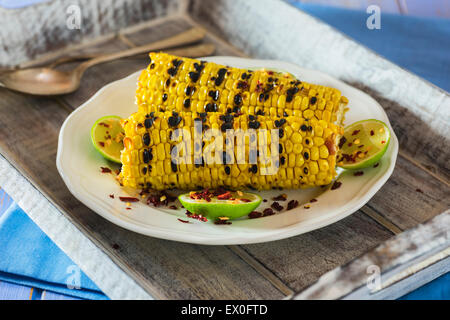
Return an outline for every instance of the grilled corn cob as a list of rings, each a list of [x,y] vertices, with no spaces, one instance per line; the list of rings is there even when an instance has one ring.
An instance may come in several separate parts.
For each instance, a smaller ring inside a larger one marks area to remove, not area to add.
[[[159,52],[161,53],[150,53],[151,62],[147,69],[143,70],[139,79],[136,97],[139,110],[148,113],[154,111],[164,110],[181,112],[186,111],[194,112],[215,111],[223,113],[227,111],[240,112],[248,114],[264,114],[275,116],[295,115],[307,119],[315,118],[335,123],[342,123],[343,114],[342,109],[348,102],[337,89],[308,83],[294,79],[288,75],[266,70],[253,71],[223,66],[214,63],[179,57]]]
[[[160,190],[171,188],[192,189],[223,186],[235,189],[239,188],[270,189],[275,187],[290,188],[298,188],[329,184],[335,175],[336,155],[336,137],[342,133],[340,127],[322,120],[312,119],[307,121],[297,116],[287,116],[285,122],[278,128],[270,116],[252,116],[242,114],[236,117],[217,113],[201,114],[184,112],[180,113],[167,111],[148,114],[137,112],[123,122],[126,137],[124,141],[125,148],[121,155],[122,167],[120,178],[123,185],[135,188],[150,188]],[[174,135],[176,128],[185,129],[184,133],[190,135],[186,141],[191,141],[195,134],[194,121],[201,121],[203,128],[215,129],[219,132],[223,148],[219,154],[213,149],[218,140],[217,135],[213,142],[207,140],[202,147],[202,141],[195,141],[188,145],[182,145],[184,149],[180,156],[186,161],[177,164],[172,159],[172,149],[180,146],[180,139],[175,139]],[[245,130],[256,125],[261,129],[267,129],[262,140],[259,132],[254,138],[250,135],[241,140],[236,139],[236,144],[229,153],[226,148],[230,144],[234,144],[234,137],[222,129]],[[270,129],[278,129],[277,144],[272,145]],[[274,166],[279,167],[271,174],[268,170]]]
[[[192,189],[223,186],[236,189],[251,188],[257,189],[286,188],[301,188],[329,184],[335,176],[336,156],[340,137],[343,133],[343,108],[348,101],[335,89],[309,84],[268,71],[252,71],[226,67],[190,59],[176,57],[162,53],[150,53],[151,63],[142,73],[139,79],[136,99],[139,111],[122,121],[125,132],[124,149],[121,156],[122,168],[119,179],[122,185],[135,188],[150,188],[160,190],[169,188]],[[191,141],[196,134],[202,136],[205,129],[213,129],[219,132],[211,141],[193,141],[180,152],[184,163],[174,163],[172,151],[180,148],[180,140],[174,137],[175,129],[184,129],[182,136],[191,135],[186,141]],[[234,138],[227,135],[230,129],[237,131],[251,129],[278,129],[276,139],[267,132],[262,132],[263,140],[257,132],[257,141],[249,135],[229,152],[228,145],[234,143]],[[214,145],[221,140],[225,151],[215,152]],[[195,125],[200,122],[203,126],[200,133]],[[274,139],[278,143],[273,149]]]

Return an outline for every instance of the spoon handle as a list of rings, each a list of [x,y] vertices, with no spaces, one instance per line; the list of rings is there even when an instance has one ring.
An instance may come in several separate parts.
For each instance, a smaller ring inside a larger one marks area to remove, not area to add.
[[[123,58],[136,55],[140,53],[149,52],[155,50],[161,50],[175,47],[196,42],[204,38],[206,33],[203,29],[198,27],[194,27],[194,28],[176,35],[172,37],[157,41],[152,43],[122,51],[110,54],[103,55],[93,59],[87,61],[79,65],[74,71],[78,76],[81,76],[85,70],[92,66],[121,58]]]

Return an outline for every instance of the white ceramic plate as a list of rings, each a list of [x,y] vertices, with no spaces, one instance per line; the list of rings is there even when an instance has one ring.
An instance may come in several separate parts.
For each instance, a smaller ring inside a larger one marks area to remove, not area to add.
[[[57,167],[64,181],[74,196],[91,209],[110,221],[129,230],[150,236],[177,241],[210,245],[224,245],[254,243],[272,241],[297,235],[326,226],[346,217],[360,208],[381,188],[393,171],[398,151],[398,141],[381,106],[367,94],[321,72],[304,69],[294,64],[278,61],[244,59],[233,57],[210,57],[203,59],[225,65],[243,68],[273,68],[287,70],[302,80],[338,88],[349,100],[350,111],[346,115],[346,125],[362,119],[378,119],[388,124],[392,133],[390,144],[378,167],[365,169],[364,175],[355,177],[352,172],[343,172],[338,179],[343,183],[339,189],[317,188],[301,190],[267,191],[259,193],[263,198],[270,200],[257,210],[261,211],[272,203],[271,198],[282,193],[288,194],[288,200],[297,199],[301,203],[296,209],[261,218],[236,220],[230,225],[216,225],[210,221],[202,222],[187,218],[182,209],[176,210],[155,208],[139,202],[132,204],[132,210],[126,210],[126,204],[119,200],[119,196],[130,196],[114,180],[113,175],[101,173],[99,167],[112,166],[92,147],[90,139],[90,128],[97,119],[106,115],[115,115],[126,117],[137,110],[134,97],[139,71],[124,79],[111,83],[100,90],[90,99],[71,114],[64,123],[60,132],[57,157]],[[306,210],[303,205],[313,198],[319,200]],[[190,223],[182,223],[177,219],[190,220]],[[109,194],[115,194],[115,199],[110,198]],[[280,202],[286,208],[287,202]]]

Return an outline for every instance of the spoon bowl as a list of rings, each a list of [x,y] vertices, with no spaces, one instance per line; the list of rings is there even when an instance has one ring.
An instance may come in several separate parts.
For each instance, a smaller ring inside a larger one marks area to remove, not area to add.
[[[65,72],[48,68],[32,68],[28,69],[20,70],[0,75],[0,82],[6,87],[13,90],[34,95],[53,95],[69,93],[77,89],[79,85],[79,80],[74,73]]]

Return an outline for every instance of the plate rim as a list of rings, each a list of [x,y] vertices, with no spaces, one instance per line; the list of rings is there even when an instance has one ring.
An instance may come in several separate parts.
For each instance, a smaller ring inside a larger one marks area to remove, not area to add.
[[[227,60],[229,64],[247,62],[255,64],[268,65],[282,65],[308,72],[313,72],[331,81],[337,82],[347,90],[351,90],[363,95],[367,99],[371,100],[380,110],[385,117],[385,122],[391,130],[391,138],[390,145],[393,149],[390,158],[389,166],[381,177],[377,179],[367,191],[349,203],[357,202],[349,207],[347,205],[334,211],[334,216],[324,219],[317,218],[316,221],[310,221],[306,226],[299,222],[269,232],[253,233],[251,237],[245,238],[239,237],[235,239],[232,237],[206,238],[200,234],[191,233],[190,238],[185,238],[184,231],[180,236],[178,232],[169,233],[165,231],[157,230],[127,221],[109,213],[105,213],[96,203],[86,199],[86,195],[79,191],[66,174],[64,168],[63,157],[66,147],[63,142],[66,128],[74,116],[83,111],[104,91],[120,82],[130,80],[143,71],[139,70],[123,78],[109,83],[102,87],[92,96],[68,116],[61,127],[58,138],[58,146],[56,160],[57,170],[72,195],[97,214],[114,224],[134,232],[148,236],[187,243],[207,245],[233,245],[259,243],[284,239],[312,231],[332,224],[356,212],[368,202],[381,188],[391,176],[394,170],[398,154],[399,144],[388,117],[382,106],[368,94],[352,86],[321,71],[304,68],[295,64],[278,60],[255,59],[226,56],[213,56],[201,58],[205,60],[214,61]]]

